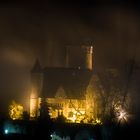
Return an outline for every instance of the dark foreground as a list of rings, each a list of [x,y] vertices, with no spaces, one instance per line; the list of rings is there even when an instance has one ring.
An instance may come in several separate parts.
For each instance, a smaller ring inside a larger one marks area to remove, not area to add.
[[[35,139],[42,140],[62,140],[60,139],[67,140],[129,140],[140,139],[140,123],[136,123],[136,122],[130,124],[120,125],[116,124],[96,125],[95,126],[88,124],[74,124],[66,123],[52,122],[43,120],[33,121],[12,121],[4,120],[6,121],[1,121],[0,128],[0,140],[12,140],[10,139],[19,140]]]

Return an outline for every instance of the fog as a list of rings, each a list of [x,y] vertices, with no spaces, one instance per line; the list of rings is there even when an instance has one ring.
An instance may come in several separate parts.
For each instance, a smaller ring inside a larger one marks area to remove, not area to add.
[[[140,48],[140,21],[139,16],[140,12],[136,5],[131,6],[131,4],[126,5],[116,4],[99,4],[77,3],[65,3],[51,2],[53,3],[37,4],[1,4],[0,7],[0,106],[6,106],[0,109],[3,110],[7,109],[7,105],[13,100],[20,102],[28,109],[28,102],[30,90],[30,71],[34,63],[36,58],[39,58],[41,65],[51,67],[51,66],[62,67],[65,65],[65,47],[70,45],[75,47],[84,44],[92,44],[94,47],[94,69],[104,69],[108,67],[123,68],[129,59],[135,58],[136,64],[139,68],[140,56],[139,57]]]

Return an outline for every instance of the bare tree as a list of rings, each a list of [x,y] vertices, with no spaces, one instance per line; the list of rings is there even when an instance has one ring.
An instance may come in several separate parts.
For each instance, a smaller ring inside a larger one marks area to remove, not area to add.
[[[99,90],[100,97],[102,104],[102,116],[104,120],[109,119],[109,120],[114,118],[114,114],[116,106],[120,106],[121,103],[122,105],[122,100],[124,88],[124,79],[122,77],[121,72],[120,74],[119,70],[115,69],[107,69],[101,73],[98,74],[99,78],[99,83],[98,88],[100,91]]]

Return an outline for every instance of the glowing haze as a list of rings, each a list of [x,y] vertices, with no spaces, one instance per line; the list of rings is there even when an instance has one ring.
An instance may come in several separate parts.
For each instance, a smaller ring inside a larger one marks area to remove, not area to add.
[[[140,59],[139,55],[140,49],[140,38],[139,40],[140,32],[140,21],[139,16],[140,12],[137,7],[128,5],[123,6],[118,4],[114,5],[110,4],[105,5],[101,3],[97,4],[93,3],[90,4],[82,2],[82,4],[73,2],[68,4],[64,3],[48,2],[49,3],[37,4],[1,4],[0,7],[0,73],[0,105],[6,105],[4,109],[1,108],[2,112],[6,108],[7,104],[13,99],[17,100],[24,104],[27,107],[30,89],[30,71],[36,58],[40,59],[42,65],[47,66],[65,66],[65,46],[70,45],[76,46],[88,43],[92,43],[94,46],[94,65],[95,69],[101,69],[107,67],[117,67],[122,68],[129,58],[135,57],[137,65],[139,65]],[[139,95],[135,95],[136,98]]]

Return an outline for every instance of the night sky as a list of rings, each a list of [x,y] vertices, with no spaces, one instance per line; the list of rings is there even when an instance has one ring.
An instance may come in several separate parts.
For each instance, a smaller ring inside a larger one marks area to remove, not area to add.
[[[65,47],[70,45],[75,46],[91,43],[94,45],[94,67],[97,69],[103,69],[110,67],[122,68],[130,58],[135,57],[136,63],[139,67],[140,65],[140,16],[139,5],[135,3],[114,3],[109,2],[105,3],[101,2],[96,2],[91,0],[74,2],[69,0],[67,2],[59,1],[61,2],[56,1],[38,2],[38,1],[27,3],[6,2],[0,3],[0,111],[6,110],[9,102],[13,99],[23,104],[27,109],[30,91],[30,71],[34,63],[36,58],[38,58],[43,66],[56,66],[60,67],[65,65]]]

